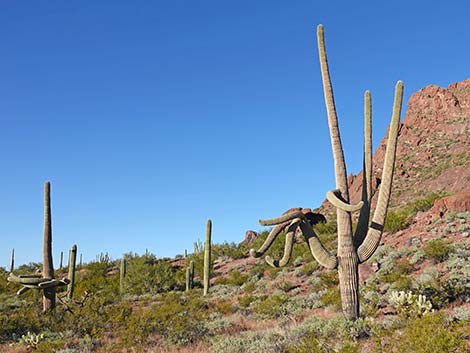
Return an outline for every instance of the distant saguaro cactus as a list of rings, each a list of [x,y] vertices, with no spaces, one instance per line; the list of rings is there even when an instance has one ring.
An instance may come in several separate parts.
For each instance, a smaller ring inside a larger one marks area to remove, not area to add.
[[[211,238],[212,226],[212,222],[210,219],[207,221],[206,230],[206,238],[204,248],[204,261],[203,284],[203,295],[207,295],[209,290],[210,283],[211,251]]]
[[[63,251],[61,251],[60,254],[59,269],[62,269],[63,265]]]
[[[17,294],[20,295],[31,289],[42,290],[43,292],[43,312],[47,312],[55,307],[56,299],[56,287],[69,284],[69,279],[65,278],[61,280],[56,280],[54,277],[54,272],[52,256],[52,234],[51,217],[50,194],[50,183],[46,182],[44,186],[44,221],[43,244],[43,265],[42,274],[21,275],[17,275],[10,273],[7,279],[9,281],[21,284],[23,287],[18,290]]]
[[[50,190],[50,182],[46,181],[44,187],[44,224],[43,247],[43,270],[42,272],[43,278],[54,278],[54,272],[52,254],[52,234],[51,213]],[[48,311],[54,308],[56,299],[56,293],[55,286],[53,286],[44,289],[43,294],[43,312]]]
[[[370,94],[367,90],[365,94],[364,141],[364,165],[362,201],[355,205],[349,204],[349,194],[346,169],[336,113],[325,47],[323,26],[319,24],[317,33],[320,62],[326,107],[335,167],[336,189],[327,193],[327,198],[337,209],[337,221],[338,245],[337,256],[326,250],[313,230],[305,214],[297,210],[283,215],[275,219],[260,221],[261,225],[275,225],[262,247],[257,252],[253,249],[249,252],[256,257],[261,256],[270,246],[280,232],[286,230],[286,243],[284,257],[279,261],[266,257],[267,262],[273,266],[282,266],[288,263],[291,254],[295,231],[299,227],[307,242],[314,258],[323,266],[330,269],[338,268],[343,314],[350,319],[356,319],[359,315],[359,298],[358,265],[369,259],[380,243],[390,197],[394,167],[397,141],[403,94],[403,84],[400,80],[396,83],[392,117],[390,125],[380,188],[376,209],[370,223],[370,213],[372,194],[372,154],[371,131],[371,103]],[[361,210],[357,227],[353,236],[351,212]]]
[[[74,291],[75,281],[76,261],[77,249],[77,245],[74,244],[71,248],[69,252],[68,274],[68,280],[69,278],[70,282],[68,285],[67,292],[67,296],[68,300],[72,300]]]
[[[120,267],[120,294],[123,294],[124,290],[124,282],[127,270],[126,258],[125,260],[124,256],[121,260]]]
[[[14,247],[11,252],[10,267],[10,272],[11,274],[14,270],[14,254],[15,256]]]
[[[194,262],[195,261],[191,260],[186,270],[186,291],[188,291],[194,287]]]

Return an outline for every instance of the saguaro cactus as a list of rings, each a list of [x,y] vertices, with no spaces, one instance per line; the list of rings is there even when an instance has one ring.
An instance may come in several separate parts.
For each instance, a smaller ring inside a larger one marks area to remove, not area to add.
[[[123,294],[124,290],[124,282],[127,270],[127,266],[125,258],[124,257],[121,259],[120,268],[120,293]]]
[[[203,291],[203,295],[207,295],[208,293],[209,288],[210,284],[210,275],[211,253],[211,239],[212,223],[210,219],[207,221],[206,230],[206,238],[204,248],[204,263],[203,284],[204,288]]]
[[[338,268],[343,314],[350,319],[357,319],[359,311],[358,265],[370,258],[380,243],[390,197],[394,167],[399,124],[403,94],[403,85],[400,80],[396,83],[392,117],[390,124],[384,164],[379,194],[375,211],[370,223],[370,213],[372,194],[372,157],[371,134],[371,100],[369,91],[365,92],[364,163],[362,201],[355,205],[349,204],[349,194],[346,169],[336,113],[325,48],[323,26],[319,25],[317,31],[318,45],[325,101],[327,110],[329,128],[334,160],[336,184],[336,190],[327,192],[327,198],[337,209],[337,221],[338,243],[337,255],[331,254],[324,248],[305,215],[297,210],[283,215],[275,219],[260,221],[261,225],[275,225],[262,247],[257,251],[252,249],[250,253],[256,257],[261,256],[269,247],[280,232],[286,230],[286,244],[284,257],[279,261],[266,258],[267,262],[274,266],[281,266],[288,263],[293,243],[293,237],[298,226],[307,242],[314,258],[322,265],[330,269]],[[351,213],[360,210],[358,225],[353,235]]]
[[[188,291],[193,288],[194,284],[194,261],[191,260],[186,270],[186,291]]]
[[[10,272],[11,274],[14,270],[14,257],[15,253],[14,252],[14,247],[11,252],[10,268]]]
[[[50,310],[55,307],[56,292],[55,288],[59,286],[64,286],[69,284],[69,279],[65,278],[61,280],[54,279],[54,273],[52,255],[52,233],[51,218],[50,195],[50,183],[46,181],[44,188],[44,222],[43,245],[43,267],[42,274],[21,275],[17,276],[12,273],[9,274],[8,281],[21,284],[23,287],[18,290],[17,294],[20,295],[31,289],[43,290],[43,311],[45,312]]]
[[[72,300],[74,291],[75,280],[76,262],[77,249],[77,245],[74,244],[71,248],[69,252],[68,274],[68,280],[69,278],[70,282],[68,285],[67,292],[67,296],[68,300]]]
[[[43,278],[54,278],[54,272],[52,254],[52,236],[51,213],[50,190],[50,182],[46,181],[44,187],[44,224],[43,247],[43,270],[42,272]],[[55,307],[55,303],[56,295],[55,286],[53,286],[44,289],[43,294],[43,312],[53,309]]]
[[[61,251],[60,254],[59,269],[62,269],[63,265],[63,251]]]

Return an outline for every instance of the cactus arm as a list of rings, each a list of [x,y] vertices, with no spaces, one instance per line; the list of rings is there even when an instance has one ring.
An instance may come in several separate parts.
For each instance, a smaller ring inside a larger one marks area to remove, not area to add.
[[[308,244],[310,250],[313,256],[318,263],[328,269],[333,269],[337,267],[337,257],[329,252],[322,244],[312,228],[311,225],[306,222],[301,222],[300,227],[305,238]]]
[[[300,218],[304,220],[305,216],[301,211],[294,211],[289,213],[282,215],[279,217],[273,219],[263,220],[259,220],[259,223],[264,226],[276,225],[279,224],[283,223],[285,226],[285,223],[292,220],[296,218]]]
[[[323,25],[319,25],[317,28],[317,35],[319,55],[325,103],[327,112],[331,143],[333,152],[336,183],[336,187],[340,190],[342,195],[347,203],[349,200],[349,195],[347,187],[347,181],[346,168],[342,146],[338,124],[337,116],[334,99],[328,64],[325,45]]]
[[[337,208],[347,212],[354,212],[359,210],[363,207],[364,203],[365,202],[361,201],[358,203],[354,205],[349,204],[341,200],[340,197],[341,194],[340,190],[332,190],[327,192],[326,197],[331,204]]]
[[[53,278],[47,277],[46,278],[40,277],[36,277],[36,275],[33,276],[35,277],[23,277],[25,276],[20,277],[10,273],[7,279],[8,281],[18,283],[25,285],[25,284],[32,285],[37,285],[40,283],[49,281]]]
[[[266,256],[265,260],[270,266],[275,267],[282,267],[286,265],[289,261],[291,257],[294,240],[295,231],[298,225],[301,220],[299,219],[298,221],[290,225],[287,232],[286,236],[284,252],[283,257],[279,260],[275,260],[270,257],[271,256]]]
[[[362,192],[362,200],[365,204],[361,209],[356,230],[354,236],[354,241],[356,248],[363,242],[368,230],[370,215],[370,211],[372,195],[372,138],[371,95],[369,91],[366,91],[364,95],[364,152],[363,169]]]
[[[279,234],[283,229],[285,225],[284,222],[283,224],[279,224],[272,228],[272,229],[265,241],[262,245],[257,251],[254,249],[250,249],[250,255],[253,257],[257,258],[262,256],[269,248],[273,242]]]
[[[19,296],[30,290],[30,288],[26,287],[22,287],[22,288],[18,290],[16,294]]]
[[[396,154],[396,150],[401,111],[403,95],[403,83],[399,80],[396,85],[392,117],[389,129],[389,134],[388,138],[381,184],[376,209],[366,237],[363,243],[358,249],[359,262],[363,262],[369,259],[379,245],[383,229],[390,197],[393,175]]]

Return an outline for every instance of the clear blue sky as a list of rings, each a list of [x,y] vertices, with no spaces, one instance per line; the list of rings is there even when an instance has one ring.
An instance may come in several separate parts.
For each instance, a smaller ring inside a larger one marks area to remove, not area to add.
[[[468,2],[390,1],[275,1],[271,0],[203,1],[90,1],[68,2],[51,0],[38,2],[3,1],[0,10],[0,131],[2,199],[0,205],[0,266],[7,266],[11,247],[15,247],[18,264],[41,260],[44,180],[51,180],[53,221],[54,259],[57,265],[59,251],[67,252],[74,242],[88,262],[101,252],[109,252],[114,259],[129,251],[142,253],[147,249],[161,257],[192,250],[194,240],[203,239],[207,217],[213,219],[213,241],[241,241],[247,229],[260,230],[257,219],[276,216],[290,207],[319,207],[327,190],[334,188],[333,170],[316,45],[316,25],[324,23],[331,72],[349,172],[361,170],[363,90],[370,89],[373,97],[374,149],[383,136],[390,117],[394,84],[399,78],[405,82],[406,98],[413,92],[429,84],[445,85],[469,77],[470,27]]]

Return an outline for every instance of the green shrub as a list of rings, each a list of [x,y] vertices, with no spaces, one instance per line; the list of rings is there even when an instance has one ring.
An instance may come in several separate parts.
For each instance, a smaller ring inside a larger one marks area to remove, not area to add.
[[[214,283],[214,284],[219,285],[232,285],[241,286],[248,280],[248,276],[247,275],[243,275],[237,270],[232,270],[227,277],[219,277]]]
[[[404,229],[409,226],[415,215],[420,211],[425,211],[431,208],[436,200],[448,195],[443,192],[438,192],[436,193],[431,193],[423,198],[414,200],[408,203],[404,206],[393,210],[389,210],[387,214],[386,221],[384,226],[384,230],[391,233],[394,233],[400,230]]]
[[[416,353],[451,353],[468,351],[469,346],[465,347],[465,341],[459,335],[459,333],[455,326],[447,324],[443,316],[439,314],[430,314],[409,322],[407,324],[399,340],[396,340],[396,352],[401,353],[407,353],[411,352]]]
[[[289,297],[287,295],[278,293],[273,294],[268,296],[263,300],[257,302],[253,309],[254,312],[264,317],[271,318],[275,318],[281,316],[285,314],[284,308],[284,304],[288,301]]]
[[[340,310],[342,306],[341,302],[341,298],[340,291],[338,288],[331,288],[322,296],[320,297],[320,301],[326,306],[333,306],[335,309]]]
[[[440,239],[433,239],[426,242],[423,247],[423,251],[428,259],[432,259],[437,262],[441,262],[447,259],[449,254],[453,249],[451,245],[444,241]]]

